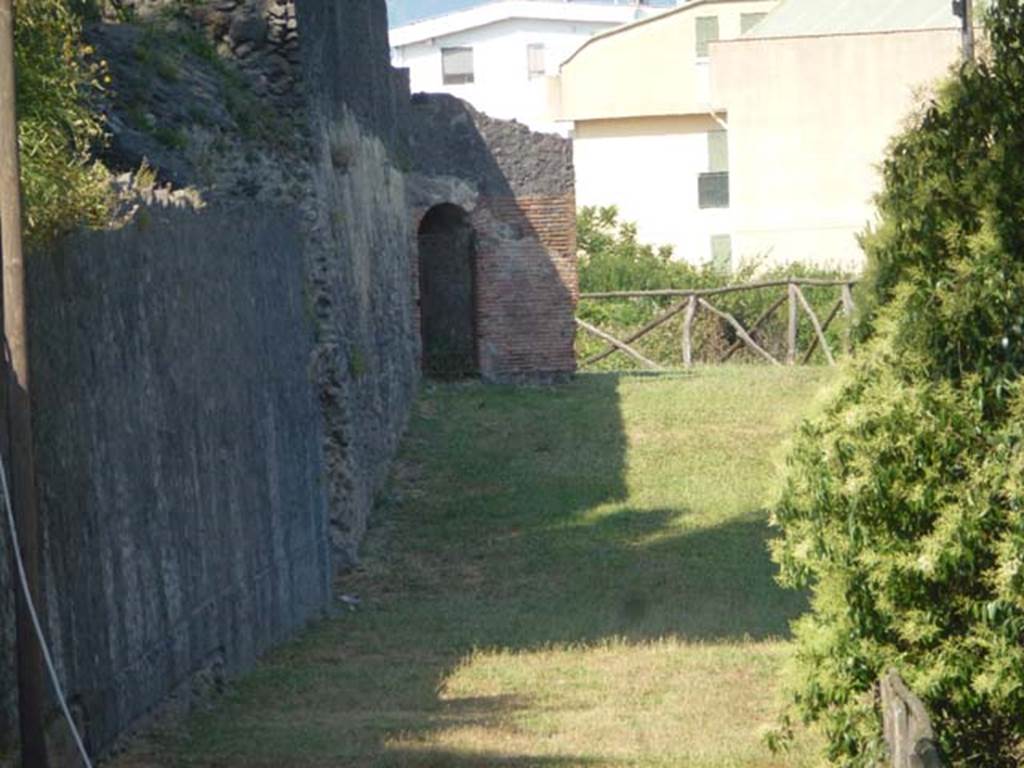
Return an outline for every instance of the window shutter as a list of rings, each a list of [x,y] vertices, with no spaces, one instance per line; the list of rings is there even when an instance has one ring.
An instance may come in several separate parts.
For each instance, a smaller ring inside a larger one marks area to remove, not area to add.
[[[545,45],[541,43],[528,45],[527,50],[528,76],[530,80],[547,75],[546,74]]]
[[[700,58],[704,58],[708,56],[709,48],[709,43],[719,40],[719,24],[718,17],[698,17],[696,20],[696,55]]]
[[[442,48],[442,71],[444,84],[462,84],[474,82],[473,58],[473,49],[469,47],[452,47],[450,48]]]
[[[712,131],[707,134],[708,144],[708,171],[712,173],[721,173],[728,172],[729,168],[728,147],[728,135],[726,131]]]
[[[731,235],[726,234],[724,235],[713,235],[711,238],[711,266],[714,271],[723,274],[728,274],[732,269],[732,250]]]

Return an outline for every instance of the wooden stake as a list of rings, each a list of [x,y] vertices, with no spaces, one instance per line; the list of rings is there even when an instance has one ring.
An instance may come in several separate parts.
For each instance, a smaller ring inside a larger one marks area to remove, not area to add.
[[[753,323],[748,332],[752,338],[754,333],[777,311],[782,304],[786,302],[788,296],[784,295],[775,302]],[[719,362],[724,363],[728,361],[732,356],[745,345],[741,340],[734,342],[721,358]]]
[[[851,325],[855,310],[855,306],[852,289],[852,284],[844,284],[841,289],[841,300],[843,307],[843,313],[847,323],[843,335],[843,350],[844,354],[849,355],[851,348]]]
[[[842,301],[840,300],[835,304],[821,327],[823,333],[827,331],[830,325],[839,312],[842,307]],[[801,364],[804,365],[808,364],[813,354],[816,350],[819,344],[819,339],[817,334],[812,341],[802,359]]]
[[[609,343],[647,367],[654,370],[661,370],[660,366],[653,362],[631,347],[615,337],[576,317],[576,323],[587,331]]]
[[[684,317],[682,337],[682,354],[684,366],[689,369],[693,364],[693,356],[692,329],[698,306],[697,296],[691,295],[687,301]]]
[[[796,295],[797,285],[791,282],[787,287],[788,303],[787,351],[786,362],[789,365],[794,365],[796,360],[798,327],[798,307]]]
[[[629,335],[627,338],[623,339],[623,343],[631,344],[652,331],[666,322],[683,310],[686,306],[686,301],[672,307],[668,310],[651,321],[640,329]],[[582,366],[592,365],[605,359],[616,352],[617,348],[613,345],[604,351],[587,359],[582,362]]]
[[[29,591],[35,604],[40,605],[39,572],[39,544],[29,381],[29,357],[25,300],[25,279],[22,237],[22,218],[15,96],[13,0],[0,0],[0,248],[2,252],[4,333],[9,353],[6,381],[7,415],[11,449],[9,459],[11,493]],[[43,707],[44,697],[42,655],[22,593],[16,589],[19,714],[22,765],[26,768],[46,768],[48,764],[44,734]]]
[[[739,322],[729,313],[719,310],[711,305],[701,297],[697,300],[701,306],[732,325],[740,339],[762,356],[769,362],[775,365],[781,365],[776,359],[753,340]]]
[[[823,351],[830,366],[835,366],[835,361],[826,339],[821,325],[816,315],[798,286],[794,286],[797,297],[808,316],[819,340]]]

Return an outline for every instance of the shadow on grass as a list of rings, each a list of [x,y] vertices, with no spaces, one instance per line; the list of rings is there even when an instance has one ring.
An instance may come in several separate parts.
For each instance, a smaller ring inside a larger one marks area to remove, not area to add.
[[[478,768],[485,766],[499,768],[581,768],[587,766],[604,766],[609,764],[605,761],[600,759],[558,756],[511,756],[497,753],[483,752],[471,753],[434,749],[419,750],[393,750],[376,765],[382,768]]]
[[[528,696],[447,695],[443,686],[473,654],[515,654],[568,646],[594,647],[608,641],[642,642],[663,639],[726,643],[782,637],[805,605],[802,596],[777,588],[768,551],[766,515],[756,507],[719,518],[684,507],[634,504],[627,476],[627,446],[644,435],[627,436],[620,409],[618,376],[589,376],[562,387],[509,389],[462,385],[431,387],[420,402],[390,493],[384,496],[368,539],[363,568],[340,581],[339,590],[362,597],[360,610],[324,623],[272,657],[236,689],[224,711],[195,731],[190,748],[217,759],[197,765],[550,766],[623,764],[586,756],[554,757],[516,756],[514,738],[500,755],[486,742],[459,752],[437,745],[439,732],[505,731],[537,703]]]

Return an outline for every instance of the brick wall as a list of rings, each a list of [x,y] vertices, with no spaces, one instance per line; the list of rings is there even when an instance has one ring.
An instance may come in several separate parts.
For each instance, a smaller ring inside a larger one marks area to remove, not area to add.
[[[477,265],[477,320],[481,373],[486,380],[503,380],[572,373],[575,369],[573,348],[574,328],[573,314],[578,295],[576,272],[574,195],[484,199],[470,217],[478,234]]]
[[[574,176],[570,142],[556,135],[538,134],[517,123],[492,119],[452,96],[436,94],[413,96],[409,135],[413,170],[407,177],[407,192],[417,227],[428,209],[443,202],[458,205],[468,214],[476,234],[476,318],[480,372],[485,381],[537,380],[574,373],[574,314],[578,293],[576,266]]]

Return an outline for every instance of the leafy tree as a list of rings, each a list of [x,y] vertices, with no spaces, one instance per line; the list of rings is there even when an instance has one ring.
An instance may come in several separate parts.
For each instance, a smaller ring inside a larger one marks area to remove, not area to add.
[[[19,129],[27,237],[37,240],[51,237],[82,223],[102,223],[108,212],[108,176],[106,170],[91,157],[91,149],[103,136],[102,120],[93,110],[90,101],[107,79],[101,63],[89,61],[93,50],[82,41],[80,19],[65,0],[20,0],[16,5],[15,48]]]
[[[987,20],[990,51],[977,65],[964,65],[892,144],[883,167],[884,189],[877,200],[881,224],[863,238],[870,265],[866,296],[872,304],[859,329],[865,342],[823,414],[803,427],[793,449],[774,515],[783,533],[773,548],[785,584],[811,590],[811,611],[794,625],[798,651],[792,675],[793,716],[823,724],[833,761],[849,766],[874,766],[884,750],[874,685],[887,667],[898,669],[932,712],[944,748],[954,765],[1017,766],[1024,761],[1024,422],[1024,334],[1024,0],[995,0]]]

